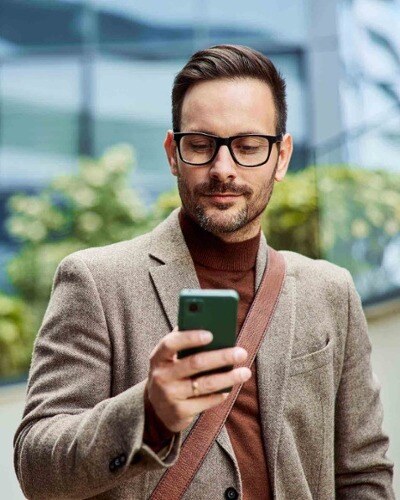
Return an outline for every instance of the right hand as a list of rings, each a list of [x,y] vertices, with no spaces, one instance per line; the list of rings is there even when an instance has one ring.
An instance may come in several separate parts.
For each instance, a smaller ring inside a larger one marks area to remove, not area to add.
[[[234,368],[227,372],[206,375],[195,377],[198,373],[225,366],[244,362],[247,357],[247,351],[240,347],[227,348],[194,354],[181,359],[177,358],[177,351],[208,344],[212,341],[212,333],[201,330],[181,331],[175,329],[162,339],[152,352],[150,356],[150,368],[146,387],[149,399],[156,413],[167,428],[173,432],[179,432],[188,427],[196,415],[219,404],[225,400],[228,394],[224,393],[211,394],[217,391],[247,381],[251,376],[251,369],[244,367]],[[194,397],[191,376],[197,379],[199,396]]]

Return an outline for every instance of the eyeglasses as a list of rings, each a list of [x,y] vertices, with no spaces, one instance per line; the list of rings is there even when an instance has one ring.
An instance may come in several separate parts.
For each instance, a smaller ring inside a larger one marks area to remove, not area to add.
[[[234,161],[239,165],[246,167],[255,167],[260,166],[268,162],[271,152],[273,144],[283,141],[283,133],[275,136],[255,134],[240,135],[224,138],[204,133],[190,132],[174,132],[174,140],[176,141],[179,154],[182,161],[190,165],[198,166],[205,165],[213,161],[217,155],[220,148],[223,144],[227,146]]]

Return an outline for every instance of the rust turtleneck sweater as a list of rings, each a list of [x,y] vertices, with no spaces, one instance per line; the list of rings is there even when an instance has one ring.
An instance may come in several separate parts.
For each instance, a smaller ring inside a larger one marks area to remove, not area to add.
[[[255,295],[255,267],[260,238],[260,233],[255,237],[245,241],[236,243],[227,243],[201,228],[181,210],[179,217],[181,228],[193,260],[201,288],[226,289],[234,289],[239,293],[238,326],[239,332]],[[271,499],[267,467],[263,443],[259,409],[256,365],[254,361],[252,368],[252,376],[243,386],[226,422],[227,429],[238,463],[241,475],[244,500],[257,499]],[[158,451],[171,434],[161,424],[147,400],[146,405],[146,420],[144,441]]]

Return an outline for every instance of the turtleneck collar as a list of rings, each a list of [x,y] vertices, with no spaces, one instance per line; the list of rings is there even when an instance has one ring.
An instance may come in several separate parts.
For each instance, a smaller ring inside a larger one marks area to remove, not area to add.
[[[194,262],[212,269],[223,271],[246,271],[255,267],[260,240],[261,231],[254,237],[241,242],[226,242],[209,232],[203,229],[189,216],[181,209],[179,213],[179,220],[182,232]]]

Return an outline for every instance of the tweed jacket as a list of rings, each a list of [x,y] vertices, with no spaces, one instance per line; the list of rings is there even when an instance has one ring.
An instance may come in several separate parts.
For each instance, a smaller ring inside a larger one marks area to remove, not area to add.
[[[181,288],[200,288],[195,269],[183,237],[176,211],[150,233],[128,241],[75,252],[61,262],[55,274],[51,297],[35,344],[23,418],[14,438],[16,472],[24,493],[28,499],[147,499],[167,467],[173,466],[179,456],[181,445],[190,428],[174,436],[169,446],[156,454],[143,443],[144,417],[144,390],[149,367],[149,356],[155,345],[177,324],[178,295]],[[382,432],[382,409],[379,396],[379,386],[371,371],[369,342],[366,323],[359,299],[348,271],[322,260],[315,261],[295,253],[283,251],[287,269],[282,291],[267,334],[256,358],[261,423],[272,490],[277,500],[335,499],[392,499],[392,464],[386,457],[388,439]],[[234,487],[241,497],[240,472],[228,434],[224,426],[185,494],[184,499],[223,499],[227,488]],[[256,287],[260,283],[267,256],[266,240],[262,236],[256,264]]]

